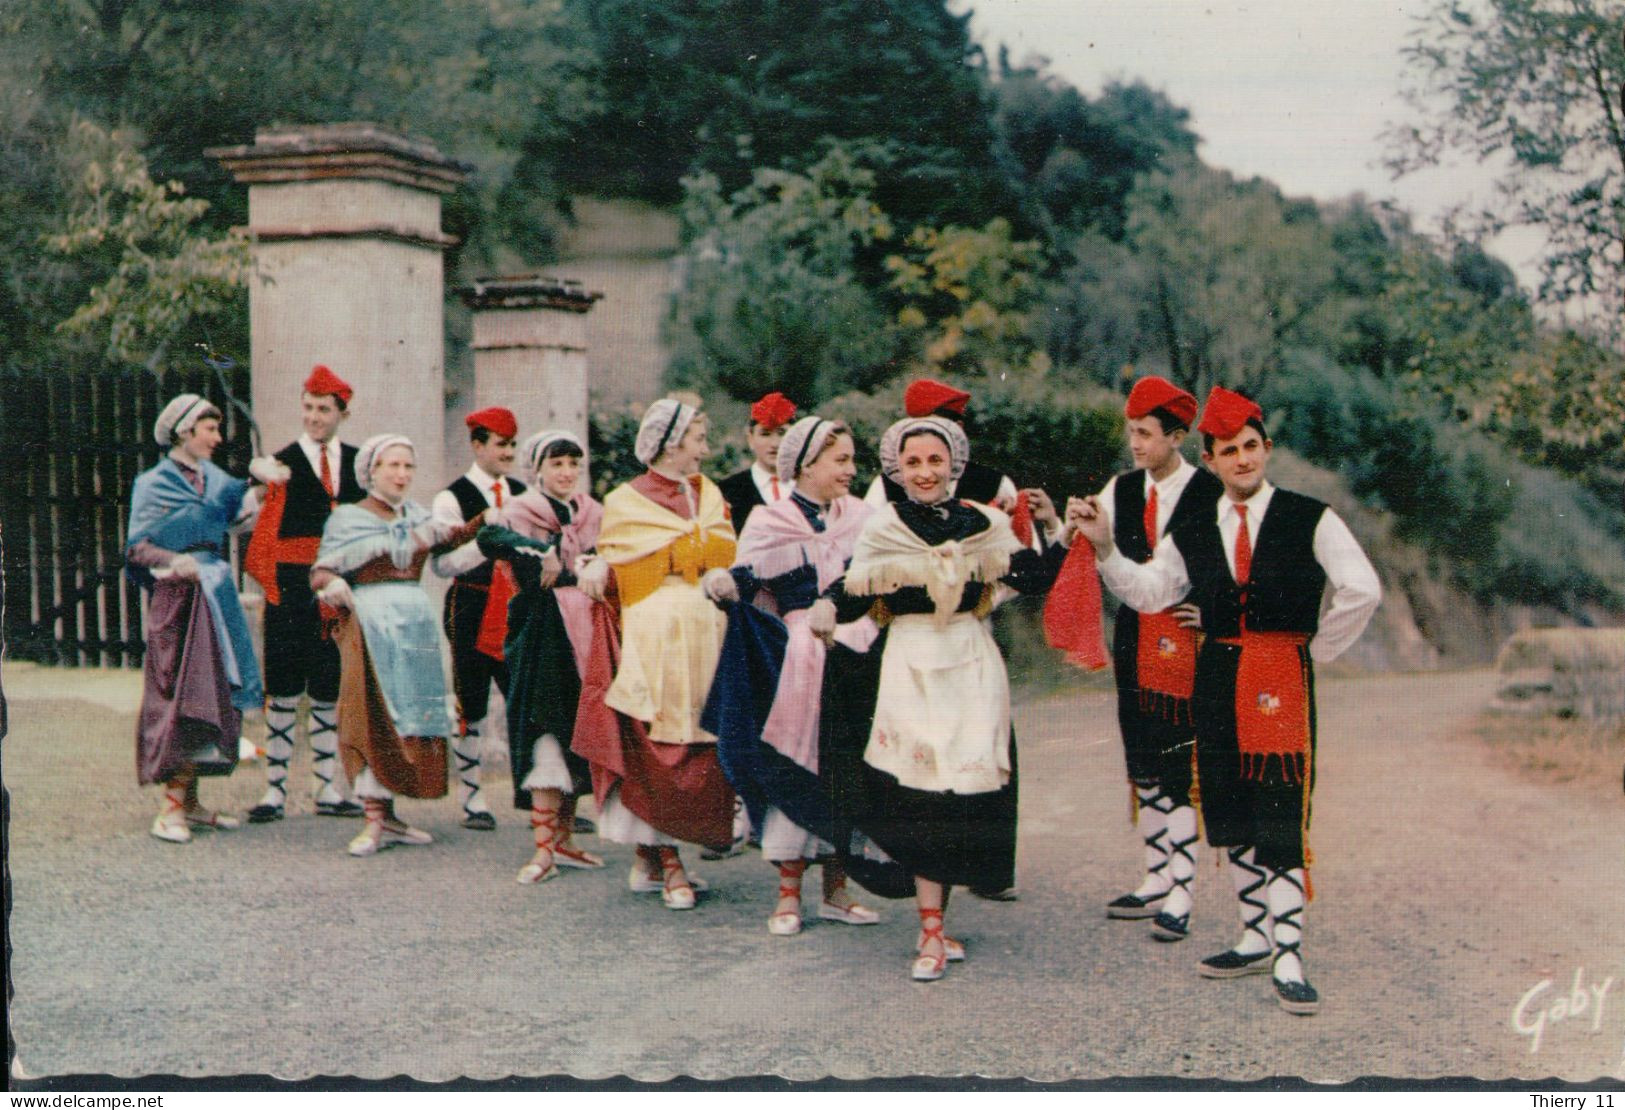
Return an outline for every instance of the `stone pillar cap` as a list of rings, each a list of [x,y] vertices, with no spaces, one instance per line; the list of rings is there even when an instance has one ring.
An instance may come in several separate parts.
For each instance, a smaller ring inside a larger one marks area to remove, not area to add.
[[[605,296],[601,291],[590,291],[579,281],[540,274],[524,274],[508,276],[475,278],[471,284],[456,290],[464,303],[474,310],[499,309],[518,309],[544,307],[584,313],[590,311],[594,303]]]
[[[206,149],[205,155],[219,161],[239,183],[256,184],[341,179],[381,180],[443,194],[452,193],[472,173],[472,166],[446,157],[431,143],[374,123],[356,122],[265,129],[257,131],[254,144]]]

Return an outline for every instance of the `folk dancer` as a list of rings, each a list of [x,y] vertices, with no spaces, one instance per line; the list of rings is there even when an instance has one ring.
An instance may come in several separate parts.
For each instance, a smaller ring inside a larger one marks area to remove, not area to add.
[[[577,796],[592,790],[590,765],[571,750],[583,674],[592,643],[592,601],[577,587],[576,568],[594,553],[604,510],[580,485],[586,458],[585,446],[569,431],[549,430],[528,437],[518,455],[533,485],[507,508],[507,527],[482,526],[477,541],[488,558],[503,560],[515,575],[518,592],[509,605],[504,653],[509,680],[505,693],[515,807],[531,812],[535,854],[518,872],[517,882],[529,886],[556,877],[560,868],[603,868],[602,859],[575,846],[572,839]]]
[[[719,480],[717,484],[729,508],[730,518],[736,534],[740,536],[754,508],[776,503],[788,497],[792,487],[781,479],[777,467],[777,460],[782,440],[797,411],[796,405],[778,391],[765,394],[751,406],[746,436],[754,461],[747,468]]]
[[[705,414],[673,398],[651,404],[640,426],[634,453],[649,470],[607,495],[597,557],[583,566],[581,589],[597,601],[608,597],[611,572],[620,620],[608,603],[594,606],[594,641],[584,674],[573,747],[591,763],[600,837],[639,846],[628,882],[634,892],[660,891],[668,909],[690,910],[704,884],[686,872],[676,846],[679,840],[723,849],[731,843],[735,800],[716,757],[715,737],[700,726],[700,715],[715,671],[726,620],[705,596],[699,582],[707,570],[732,566],[736,544],[721,492],[698,471],[709,449]]]
[[[486,650],[479,647],[480,630],[488,615],[500,632],[514,588],[509,578],[494,578],[494,566],[473,541],[434,559],[435,573],[453,579],[444,599],[443,627],[451,647],[453,682],[460,717],[453,741],[463,828],[490,832],[497,825],[481,793],[482,743],[492,682],[504,689],[509,681],[501,650],[502,635],[487,639]],[[473,412],[465,418],[473,461],[468,471],[435,496],[431,508],[436,522],[449,528],[468,523],[501,523],[504,508],[526,490],[522,482],[509,476],[515,461],[517,418],[506,408],[492,407]]]
[[[228,530],[240,517],[249,483],[231,476],[210,460],[222,441],[220,410],[196,393],[184,393],[169,401],[157,418],[153,434],[167,456],[135,479],[126,545],[127,574],[150,593],[142,699],[137,728],[137,774],[140,784],[163,783],[163,801],[150,830],[154,837],[172,843],[189,843],[194,828],[235,829],[239,819],[204,809],[198,799],[198,777],[229,775],[237,762],[242,713],[262,706],[263,693],[259,669],[225,547]],[[281,476],[273,460],[255,459],[250,472],[264,482]]]
[[[1203,459],[1225,487],[1214,512],[1184,521],[1161,538],[1150,562],[1138,563],[1115,548],[1108,518],[1095,498],[1069,503],[1068,517],[1094,545],[1106,585],[1140,613],[1160,612],[1183,599],[1202,636],[1192,702],[1204,821],[1210,843],[1228,850],[1241,913],[1243,935],[1235,946],[1199,962],[1201,975],[1221,979],[1271,971],[1278,1003],[1291,1014],[1315,1014],[1320,995],[1308,981],[1301,949],[1311,856],[1307,845],[1316,744],[1313,662],[1333,660],[1357,639],[1381,599],[1377,574],[1342,520],[1321,501],[1272,486],[1265,477],[1272,446],[1257,404],[1223,387],[1212,389],[1197,430],[1203,434]],[[1332,597],[1323,616],[1321,603],[1328,586]]]
[[[1197,651],[1197,631],[1182,622],[1180,609],[1141,615],[1125,605],[1118,611],[1112,652],[1127,773],[1144,847],[1145,875],[1136,889],[1109,902],[1106,916],[1118,919],[1152,918],[1152,935],[1160,941],[1179,941],[1188,934],[1198,842],[1197,815],[1191,801],[1194,743],[1191,710]],[[1211,516],[1223,488],[1211,472],[1192,466],[1180,450],[1197,416],[1197,398],[1162,378],[1150,375],[1136,382],[1124,406],[1133,469],[1111,478],[1097,498],[1111,525],[1115,547],[1136,562],[1148,561],[1160,537],[1193,516]]]
[[[307,693],[310,700],[307,733],[312,753],[315,813],[322,816],[360,817],[363,807],[345,797],[336,780],[337,735],[335,718],[341,667],[336,646],[323,636],[316,598],[309,588],[309,574],[327,518],[337,505],[358,502],[365,494],[354,478],[356,447],[340,442],[337,433],[349,414],[354,389],[325,365],[317,365],[302,385],[301,403],[302,435],[273,456],[289,471],[288,481],[267,486],[243,569],[258,581],[265,595],[263,634],[267,701],[266,792],[248,814],[249,823],[269,823],[284,818],[299,699]]]
[[[932,416],[953,422],[963,429],[968,417],[966,408],[973,397],[970,393],[930,378],[920,378],[905,387],[904,400],[905,416],[909,418]],[[1008,515],[1016,512],[1019,499],[1017,487],[1009,476],[981,463],[968,462],[962,475],[951,482],[949,492],[953,497],[996,507]],[[885,503],[900,504],[909,499],[901,484],[883,473],[872,482],[864,499],[877,508]]]
[[[986,620],[999,584],[1023,593],[1042,594],[1054,580],[1066,551],[1039,538],[1041,553],[1021,544],[1003,511],[951,495],[969,460],[969,443],[958,423],[931,415],[895,422],[884,435],[879,452],[885,475],[905,491],[906,501],[889,504],[866,522],[844,582],[843,595],[870,609],[885,626],[878,648],[878,683],[864,703],[846,698],[847,720],[865,735],[866,793],[855,824],[914,876],[921,927],[911,976],[924,982],[941,978],[947,961],[964,958],[963,946],[944,935],[944,913],[952,886],[998,893],[1013,885],[1018,778],[1006,669]],[[1055,527],[1055,507],[1041,490],[1026,490],[1035,521]],[[856,674],[861,656],[848,654],[838,669]]]
[[[478,524],[444,525],[406,496],[416,471],[412,441],[401,435],[385,434],[370,437],[358,450],[354,475],[368,495],[360,502],[337,507],[328,519],[309,581],[320,602],[337,612],[332,631],[341,656],[338,729],[340,756],[365,809],[366,827],[347,845],[350,856],[366,857],[391,846],[431,844],[431,834],[406,824],[394,812],[395,795],[426,799],[445,796],[447,783],[446,739],[455,728],[448,711],[441,659],[441,636],[420,577],[431,554],[470,540]]]
[[[855,472],[853,435],[845,424],[810,415],[795,423],[783,438],[776,465],[780,482],[793,489],[789,498],[754,510],[743,532],[733,569],[709,571],[704,583],[707,594],[729,611],[729,631],[703,723],[718,735],[718,757],[760,834],[762,853],[779,870],[778,901],[766,924],[771,934],[788,937],[802,932],[801,887],[807,866],[821,862],[823,891],[817,917],[851,925],[876,924],[880,916],[847,893],[845,858],[853,853],[852,831],[840,828],[824,783],[836,770],[820,752],[821,705],[828,641],[866,652],[880,631],[866,615],[838,626],[834,596],[864,525],[875,510],[849,492]]]

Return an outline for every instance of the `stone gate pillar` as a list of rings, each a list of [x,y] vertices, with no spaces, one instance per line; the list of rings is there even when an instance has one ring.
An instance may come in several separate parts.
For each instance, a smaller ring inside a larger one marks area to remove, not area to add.
[[[444,389],[443,252],[457,241],[441,231],[441,199],[465,181],[468,168],[445,157],[433,145],[373,124],[359,122],[258,131],[254,144],[206,151],[249,188],[249,230],[256,266],[250,294],[253,409],[267,450],[275,450],[300,434],[299,386],[314,364],[325,363],[355,387],[352,414],[340,433],[350,443],[384,431],[404,433],[416,443],[419,469],[412,496],[425,504],[446,479],[443,433]]]
[[[518,419],[521,440],[536,431],[555,427],[572,431],[586,441],[588,418],[587,314],[603,293],[587,291],[579,282],[539,275],[480,278],[458,292],[473,312],[474,408],[500,405],[511,409]]]

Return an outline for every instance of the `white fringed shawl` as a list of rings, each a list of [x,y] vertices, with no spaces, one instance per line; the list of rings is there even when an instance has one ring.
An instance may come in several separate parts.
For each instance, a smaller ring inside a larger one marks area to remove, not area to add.
[[[966,502],[989,518],[990,528],[964,539],[930,546],[904,524],[891,504],[871,517],[858,541],[845,581],[846,593],[856,596],[880,596],[908,586],[924,587],[935,607],[934,620],[941,627],[958,610],[967,582],[976,581],[991,586],[1009,572],[1011,556],[1024,548],[1012,533],[1008,515],[993,507]]]

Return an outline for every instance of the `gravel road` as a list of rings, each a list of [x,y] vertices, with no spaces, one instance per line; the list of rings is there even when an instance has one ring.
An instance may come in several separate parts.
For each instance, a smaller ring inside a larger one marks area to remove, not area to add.
[[[1228,876],[1203,852],[1192,938],[1177,945],[1154,944],[1144,923],[1108,922],[1102,906],[1134,881],[1137,864],[1110,693],[1056,695],[1017,706],[1023,778],[1018,902],[994,904],[959,895],[948,916],[971,956],[936,985],[908,981],[913,909],[886,903],[883,924],[866,930],[814,922],[796,939],[767,934],[775,876],[756,854],[697,867],[713,886],[695,912],[676,914],[624,887],[630,849],[606,845],[611,868],[525,888],[513,883],[530,835],[521,814],[502,808],[495,834],[460,830],[452,802],[403,802],[402,813],[437,836],[437,844],[354,861],[342,851],[356,824],[310,816],[309,773],[301,750],[290,819],[170,846],[146,835],[157,795],[134,784],[131,730],[138,675],[6,666],[13,734],[6,740],[14,1079],[79,1073],[453,1078],[780,1075],[796,1079],[969,1074],[1054,1080],[1144,1076],[1246,1080],[1282,1075],[1337,1082],[1362,1076],[1625,1079],[1625,805],[1617,783],[1542,784],[1506,769],[1461,730],[1494,687],[1488,673],[1330,678],[1320,683],[1322,753],[1312,841],[1317,862],[1304,951],[1325,1003],[1318,1017],[1297,1019],[1276,1008],[1266,977],[1209,983],[1193,964],[1234,940],[1236,917]],[[242,812],[255,802],[264,779],[251,767],[203,789],[206,802]],[[1592,1001],[1576,1015],[1575,976]]]

